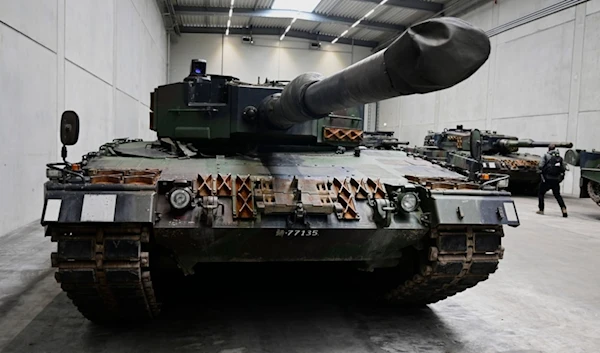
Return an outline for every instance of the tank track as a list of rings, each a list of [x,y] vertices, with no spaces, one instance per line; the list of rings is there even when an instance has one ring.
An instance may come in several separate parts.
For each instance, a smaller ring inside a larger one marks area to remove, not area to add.
[[[487,279],[489,275],[495,272],[500,259],[502,259],[504,250],[501,245],[501,237],[503,237],[503,230],[501,226],[494,227],[476,226],[440,226],[431,230],[429,241],[430,249],[420,251],[419,272],[398,287],[388,292],[385,299],[390,303],[408,305],[421,305],[432,304],[470,288]]]
[[[52,266],[58,268],[55,278],[81,313],[89,320],[98,323],[152,319],[160,313],[160,306],[157,301],[150,275],[148,252],[141,251],[149,244],[149,231],[140,227],[122,228],[109,227],[105,228],[68,227],[49,230],[53,242],[58,242],[58,252],[52,254]],[[463,291],[485,280],[496,271],[499,261],[503,255],[503,249],[500,244],[503,233],[502,227],[468,226],[442,226],[432,229],[428,238],[429,247],[420,251],[419,272],[396,288],[388,292],[385,298],[387,302],[405,305],[424,305],[434,303]]]
[[[588,181],[587,186],[587,190],[588,194],[592,200],[593,201],[598,205],[600,206],[600,184],[592,181]]]
[[[149,244],[149,231],[140,227],[108,227],[104,228],[76,227],[67,227],[49,230],[52,241],[58,243],[58,252],[52,254],[52,266],[58,269],[54,277],[81,313],[92,322],[101,323],[144,320],[153,318],[160,312],[149,271],[149,253],[143,251]]]

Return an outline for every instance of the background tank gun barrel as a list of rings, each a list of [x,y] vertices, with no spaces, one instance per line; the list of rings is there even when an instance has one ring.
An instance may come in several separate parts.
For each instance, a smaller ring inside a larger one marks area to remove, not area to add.
[[[317,73],[306,73],[297,77],[285,87],[280,96],[276,95],[268,100],[265,107],[268,120],[274,126],[285,129],[297,124],[323,117],[334,111],[405,95],[427,93],[452,87],[468,78],[480,68],[488,58],[490,53],[490,42],[488,36],[481,30],[460,19],[447,17],[427,20],[410,27],[387,48],[360,61],[326,78]]]
[[[554,142],[540,141],[536,141],[529,139],[512,140],[506,139],[502,139],[497,142],[500,147],[509,148],[531,147],[532,148],[538,147],[542,147],[546,148],[551,145],[561,148],[570,148],[574,145],[569,142]]]

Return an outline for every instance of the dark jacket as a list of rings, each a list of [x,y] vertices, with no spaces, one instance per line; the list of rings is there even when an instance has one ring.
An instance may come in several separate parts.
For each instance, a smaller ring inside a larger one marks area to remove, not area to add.
[[[548,151],[542,158],[538,166],[538,172],[541,173],[544,167],[553,156],[560,156],[560,155],[559,151],[555,150],[551,150],[553,151]],[[562,161],[561,159],[561,163],[560,167],[563,173],[566,171],[566,166],[563,159]]]

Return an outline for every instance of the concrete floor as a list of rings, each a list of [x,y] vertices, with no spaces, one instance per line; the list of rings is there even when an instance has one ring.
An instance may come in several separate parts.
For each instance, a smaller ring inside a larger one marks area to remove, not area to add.
[[[158,320],[145,326],[119,329],[97,327],[81,317],[55,283],[49,265],[49,253],[55,249],[36,224],[0,238],[0,351],[5,352],[207,352],[234,353],[265,352],[591,352],[600,352],[600,260],[597,255],[600,251],[600,209],[588,199],[565,198],[571,217],[564,219],[549,193],[545,216],[535,215],[536,199],[515,197],[522,224],[518,229],[507,228],[504,243],[507,251],[498,271],[478,286],[424,309],[405,311],[366,307],[314,289],[300,292],[271,291],[257,295],[234,293],[219,298],[193,300],[194,292]]]

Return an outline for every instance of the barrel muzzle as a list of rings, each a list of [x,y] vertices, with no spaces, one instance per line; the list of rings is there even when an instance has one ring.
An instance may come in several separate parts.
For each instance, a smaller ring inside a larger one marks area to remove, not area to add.
[[[370,56],[327,78],[315,73],[310,73],[299,76],[284,88],[280,98],[274,97],[274,101],[267,117],[271,124],[281,128],[287,128],[299,123],[321,118],[334,111],[405,95],[429,93],[451,87],[467,79],[479,69],[488,59],[491,48],[489,39],[483,31],[458,18],[445,17],[426,20],[414,25],[409,28],[384,50]]]

